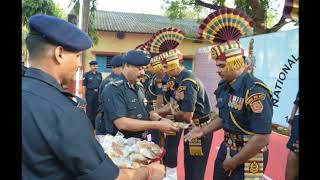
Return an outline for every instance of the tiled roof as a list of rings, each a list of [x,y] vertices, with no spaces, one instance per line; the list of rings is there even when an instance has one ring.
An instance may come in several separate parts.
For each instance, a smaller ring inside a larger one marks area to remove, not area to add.
[[[162,28],[167,27],[177,27],[183,30],[189,35],[193,35],[195,36],[198,29],[199,25],[195,20],[176,20],[172,21],[168,18],[164,16],[144,14],[139,14],[119,12],[103,11],[98,10],[96,15],[95,22],[95,26],[97,30],[104,31],[116,31],[127,32],[142,33],[151,34],[156,32]]]

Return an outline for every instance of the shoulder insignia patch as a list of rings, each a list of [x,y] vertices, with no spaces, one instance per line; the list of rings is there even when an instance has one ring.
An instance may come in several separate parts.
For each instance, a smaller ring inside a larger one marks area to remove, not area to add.
[[[257,113],[261,113],[262,112],[264,107],[263,108],[263,104],[262,102],[265,98],[266,95],[263,93],[255,93],[248,97],[247,102],[247,104],[249,104],[253,112]]]
[[[253,112],[257,113],[261,113],[263,110],[263,105],[261,101],[259,100],[257,101],[255,101],[250,104],[250,106]]]
[[[250,104],[256,101],[263,100],[265,99],[265,94],[263,93],[254,93],[256,94],[252,94],[252,95],[248,97],[247,102],[247,104]]]

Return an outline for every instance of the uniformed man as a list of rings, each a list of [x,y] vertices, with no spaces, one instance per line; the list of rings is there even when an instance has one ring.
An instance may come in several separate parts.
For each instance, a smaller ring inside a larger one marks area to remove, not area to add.
[[[202,83],[196,76],[186,69],[183,66],[180,62],[183,59],[182,54],[178,49],[173,49],[169,51],[162,54],[165,60],[164,65],[166,69],[166,72],[169,77],[175,77],[175,82],[177,86],[174,90],[174,97],[177,102],[178,107],[173,114],[176,121],[180,121],[188,123],[193,123],[197,126],[202,126],[210,121],[211,108],[207,94]],[[213,134],[211,133],[203,137],[194,140],[190,142],[184,142],[184,157],[185,179],[188,180],[204,179],[208,156],[210,151]],[[185,135],[191,129],[185,129],[184,131]]]
[[[144,92],[146,92],[148,89],[148,87],[150,83],[150,81],[154,73],[151,64],[148,64],[145,69],[145,73],[142,77],[141,75],[140,81],[142,84],[144,88]],[[150,52],[148,50],[148,42],[149,40],[145,42],[141,44],[140,43],[137,47],[136,46],[134,50],[142,51],[148,55],[149,56],[151,56]]]
[[[144,92],[146,92],[151,82],[151,79],[154,74],[154,72],[152,66],[149,64],[146,66],[145,73],[140,79],[140,83],[141,82],[144,88]]]
[[[288,147],[289,151],[287,158],[287,161],[285,179],[288,180],[294,180],[298,179],[299,169],[299,92],[298,92],[292,109],[288,123],[289,123],[289,132],[291,129],[289,140],[287,144],[287,149]]]
[[[116,55],[111,59],[111,63],[112,71],[101,83],[99,89],[99,104],[98,111],[95,122],[96,131],[96,135],[106,135],[105,122],[103,119],[103,108],[102,97],[102,92],[105,86],[106,85],[110,82],[120,77],[122,70],[122,55]]]
[[[96,180],[115,179],[137,179],[144,180],[148,178],[162,179],[164,172],[164,167],[159,164],[152,164],[136,170],[120,169],[114,164],[104,152],[101,146],[92,134],[93,129],[84,111],[77,106],[77,102],[73,101],[73,95],[64,90],[61,85],[68,84],[73,78],[77,69],[81,64],[80,59],[81,52],[91,47],[92,43],[88,35],[80,30],[74,25],[56,17],[44,15],[35,15],[30,17],[29,22],[29,26],[30,32],[26,39],[26,43],[29,55],[30,68],[27,69],[22,78],[22,179],[70,179],[87,180],[92,179]]]
[[[218,44],[211,47],[211,56],[216,64],[218,74],[222,79],[214,93],[216,97],[219,113],[210,124],[201,128],[197,127],[193,128],[191,132],[185,136],[185,140],[191,140],[223,128],[224,132],[224,140],[221,144],[215,162],[213,179],[217,179],[221,180],[228,179],[241,180],[258,179],[264,180],[263,173],[266,167],[268,156],[268,151],[267,147],[271,131],[272,117],[273,113],[271,97],[272,93],[262,81],[249,74],[245,70],[244,59],[244,50],[240,45],[238,39],[249,31],[252,23],[246,22],[249,18],[244,16],[242,19],[231,19],[236,23],[247,24],[246,29],[237,29],[244,28],[239,26],[230,28],[228,24],[218,24],[224,30],[219,32],[218,28],[213,30],[218,32],[219,38],[211,34],[210,39],[217,39]],[[214,21],[222,17],[235,17],[228,13],[233,13],[238,10],[224,9],[209,15],[206,20],[209,26]],[[207,29],[207,26],[201,26],[201,28]],[[238,11],[237,14],[242,14]]]
[[[151,58],[149,66],[151,67],[154,74],[151,77],[149,84],[149,86],[147,87],[145,95],[148,103],[147,102],[146,110],[149,112],[159,109],[162,107],[163,94],[162,91],[164,84],[163,80],[165,73],[161,63],[160,58],[159,56],[155,56]],[[158,130],[150,130],[149,132],[151,136],[151,140],[157,144],[160,145],[160,131]]]
[[[163,118],[156,113],[149,114],[145,108],[146,104],[146,100],[143,91],[143,87],[138,85],[139,80],[144,73],[144,66],[149,64],[150,58],[143,51],[131,50],[124,56],[123,69],[122,74],[119,79],[108,84],[104,89],[102,93],[104,110],[104,117],[106,124],[107,133],[114,135],[119,131],[123,133],[125,138],[133,137],[146,139],[148,134],[147,130],[157,129],[166,133],[172,133],[178,130],[174,123],[167,119]]]
[[[95,128],[95,119],[97,114],[99,103],[98,104],[99,92],[98,94],[100,83],[101,85],[102,78],[102,74],[99,72],[97,72],[97,68],[98,68],[97,62],[93,60],[88,64],[90,64],[90,68],[91,70],[84,75],[83,78],[83,86],[86,102],[87,100],[87,105],[86,112],[88,116],[91,121],[93,127]]]
[[[177,172],[178,148],[180,140],[182,134],[182,130],[180,130],[180,131],[174,134],[166,134],[164,141],[164,147],[167,151],[163,159],[163,163],[166,167],[166,175],[164,179],[162,180],[170,180],[177,179]],[[163,81],[164,86],[163,87],[163,103],[167,105],[170,105],[170,114],[173,121],[175,121],[174,117],[172,115],[172,109],[175,103],[177,102],[173,99],[175,98],[174,93],[174,89],[178,89],[178,85],[175,80],[175,77],[169,77],[166,73],[163,79]]]

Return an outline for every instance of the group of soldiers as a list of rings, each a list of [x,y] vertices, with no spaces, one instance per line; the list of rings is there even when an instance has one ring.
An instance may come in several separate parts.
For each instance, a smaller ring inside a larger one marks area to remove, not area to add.
[[[84,75],[85,97],[87,101],[86,113],[80,106],[80,99],[64,90],[61,86],[71,80],[80,62],[79,57],[82,51],[91,47],[92,43],[88,36],[73,25],[53,16],[35,15],[29,19],[30,32],[26,40],[28,50],[30,54],[29,62],[31,66],[23,72],[22,91],[22,175],[23,179],[148,179],[177,179],[177,154],[179,142],[183,132],[184,142],[184,159],[185,179],[195,180],[204,178],[214,132],[220,129],[224,130],[224,139],[221,143],[215,162],[213,179],[221,180],[226,179],[263,179],[268,157],[268,145],[271,131],[272,109],[272,93],[264,83],[252,75],[250,66],[247,66],[244,50],[237,39],[229,39],[213,46],[210,54],[216,65],[221,80],[215,92],[219,113],[213,112],[203,83],[192,73],[183,67],[183,54],[177,49],[178,43],[173,46],[160,39],[151,39],[157,43],[148,43],[162,46],[163,51],[156,53],[150,47],[133,49],[122,55],[114,56],[111,61],[112,73],[103,80],[101,73],[97,72],[97,61],[90,62],[91,71]],[[122,133],[125,138],[134,137],[152,141],[164,147],[166,151],[162,164],[154,163],[135,169],[123,169],[116,166],[105,154],[93,134],[95,128],[95,135],[100,135]],[[170,29],[166,33],[176,35],[177,31]],[[183,124],[182,128],[178,123]]]

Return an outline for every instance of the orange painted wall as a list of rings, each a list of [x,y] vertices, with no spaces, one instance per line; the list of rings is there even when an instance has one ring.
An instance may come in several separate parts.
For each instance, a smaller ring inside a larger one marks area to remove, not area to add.
[[[130,50],[134,49],[137,45],[141,44],[148,40],[151,36],[151,34],[128,33],[125,33],[123,39],[118,39],[115,32],[111,32],[99,31],[98,33],[99,39],[99,43],[91,48],[85,52],[85,58],[84,71],[86,72],[90,70],[89,66],[89,62],[93,59],[95,59],[95,54],[101,54],[99,53],[107,54],[111,54],[115,55],[116,54],[125,53]],[[201,47],[205,47],[211,45],[208,43],[193,43],[190,39],[186,39],[179,45],[178,49],[182,52],[185,57],[189,58],[194,59],[195,53],[197,48]],[[103,73],[103,76],[106,76],[107,73]]]

